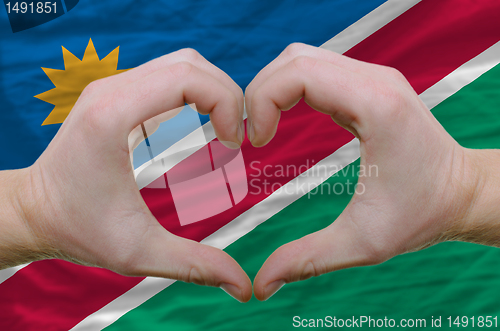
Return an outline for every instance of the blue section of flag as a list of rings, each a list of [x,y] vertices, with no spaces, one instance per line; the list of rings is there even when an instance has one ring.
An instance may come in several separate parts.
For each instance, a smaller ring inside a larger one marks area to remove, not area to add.
[[[159,128],[153,133],[147,132],[148,138],[143,141],[134,149],[133,156],[133,168],[135,169],[154,158],[173,145],[182,137],[186,136],[195,130],[201,127],[200,119],[196,112],[190,106],[186,105],[181,112],[171,119],[160,124]]]
[[[78,4],[79,0],[66,0],[62,1],[64,2],[66,7],[66,11],[70,11],[72,9]]]
[[[302,42],[318,46],[338,33],[384,2],[379,0],[303,1],[193,1],[151,1],[147,2],[130,0],[108,1],[87,0],[79,2],[75,8],[58,18],[44,24],[13,34],[6,11],[0,15],[0,170],[30,166],[44,150],[61,125],[40,126],[54,106],[32,97],[54,87],[40,67],[64,69],[61,45],[81,59],[87,44],[91,37],[100,59],[120,45],[119,69],[131,68],[152,59],[184,47],[192,47],[227,73],[244,89],[258,72],[292,42]],[[207,122],[207,117],[201,116],[202,123]]]

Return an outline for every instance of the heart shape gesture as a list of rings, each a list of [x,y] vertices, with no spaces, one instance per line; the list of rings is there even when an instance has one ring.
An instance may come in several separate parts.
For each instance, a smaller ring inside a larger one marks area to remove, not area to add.
[[[243,303],[252,297],[252,283],[237,262],[221,250],[173,235],[162,227],[148,209],[137,188],[131,164],[128,138],[131,131],[147,120],[188,103],[195,103],[200,114],[209,114],[219,140],[240,145],[244,138],[244,99],[248,116],[247,133],[252,144],[258,148],[270,141],[276,131],[281,111],[290,109],[302,98],[317,111],[330,115],[335,122],[351,132],[360,140],[361,166],[377,166],[377,176],[358,178],[365,188],[363,194],[356,193],[340,217],[325,229],[280,247],[265,262],[254,281],[254,294],[260,300],[266,300],[284,284],[344,268],[380,263],[398,254],[423,248],[445,240],[464,240],[495,245],[500,231],[496,221],[494,197],[499,186],[485,178],[499,179],[493,169],[479,168],[479,164],[500,161],[497,151],[474,151],[463,148],[445,131],[399,72],[391,68],[357,61],[323,49],[294,43],[259,73],[246,89],[245,96],[232,79],[193,50],[186,49],[166,55],[126,72],[91,83],[84,91],[52,142],[37,161],[30,168],[0,173],[1,195],[3,231],[0,235],[0,268],[46,258],[61,258],[80,264],[104,267],[124,275],[165,277],[198,284],[220,287]]]

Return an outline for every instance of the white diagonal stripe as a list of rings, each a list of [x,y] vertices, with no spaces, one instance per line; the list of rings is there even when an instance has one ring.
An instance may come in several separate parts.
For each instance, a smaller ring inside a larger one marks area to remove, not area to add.
[[[175,280],[152,277],[147,277],[134,287],[101,309],[90,315],[70,330],[100,330],[113,323],[124,314],[139,305],[143,303],[155,295],[175,282]]]
[[[322,48],[330,50],[340,54],[344,53],[348,50],[362,41],[394,19],[422,0],[389,0],[384,3],[347,28],[325,43],[320,47]]]
[[[488,71],[500,63],[500,42],[498,42],[474,58],[468,61],[438,82],[420,94],[420,98],[422,99],[429,109],[431,109],[458,91],[462,88],[475,80],[484,73]]]

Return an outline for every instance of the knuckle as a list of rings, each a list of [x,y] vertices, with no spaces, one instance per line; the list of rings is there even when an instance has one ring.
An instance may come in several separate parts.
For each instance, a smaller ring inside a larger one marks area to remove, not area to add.
[[[102,80],[96,80],[91,82],[84,88],[84,89],[82,92],[80,97],[85,98],[89,97],[93,95],[102,90],[103,84]]]
[[[307,47],[307,45],[302,43],[296,42],[289,45],[285,48],[285,53],[293,57],[300,56],[298,55],[302,54]]]
[[[202,278],[200,273],[197,268],[193,267],[192,266],[189,270],[188,277],[187,281],[190,283],[194,283],[199,285],[203,285],[203,278]]]
[[[410,86],[405,76],[397,69],[393,67],[385,66],[381,65],[377,65],[381,73],[395,84],[403,86]]]
[[[280,257],[280,259],[290,261],[296,260],[296,262],[290,271],[288,279],[290,282],[305,280],[310,278],[319,276],[331,270],[329,261],[320,254],[315,254],[317,243],[313,236],[306,236],[301,239],[299,244],[288,243],[278,248],[273,255]]]
[[[298,280],[305,280],[310,278],[319,276],[324,273],[325,273],[325,269],[324,266],[320,266],[316,260],[310,260],[305,262],[300,275],[298,275]]]
[[[301,55],[296,57],[295,57],[292,62],[296,69],[300,71],[309,71],[313,69],[317,62],[314,58],[306,56]]]
[[[191,267],[183,268],[178,271],[177,278],[177,279],[187,283],[193,283],[199,285],[206,285],[206,281],[205,280],[202,276],[199,270],[200,269],[195,266],[189,266]]]
[[[381,88],[377,91],[382,99],[383,103],[387,106],[385,108],[388,115],[393,115],[401,109],[401,105],[404,103],[404,99],[399,89],[389,86],[390,87]]]
[[[179,280],[189,283],[193,283],[199,285],[205,285],[214,286],[216,285],[215,276],[209,272],[203,262],[210,258],[210,254],[207,253],[204,248],[197,245],[193,245],[185,248],[187,253],[192,257],[196,257],[196,258],[185,260],[183,265],[175,272],[174,276]]]
[[[405,94],[403,90],[397,86],[390,85],[384,84],[378,84],[374,90],[376,100],[376,104],[380,105],[377,112],[377,116],[382,119],[390,122],[398,120],[406,114],[407,104],[407,99]]]
[[[398,70],[392,67],[386,67],[387,74],[388,74],[393,78],[400,82],[403,81],[407,82],[406,81],[406,79],[402,73]]]
[[[94,131],[102,132],[108,129],[108,124],[114,110],[116,101],[120,99],[120,97],[115,90],[115,92],[105,93],[93,98],[87,105],[83,115],[84,122],[88,127]]]
[[[193,62],[199,59],[201,56],[199,52],[192,48],[186,48],[179,50],[179,54],[181,57],[182,58],[186,60],[186,61]]]
[[[185,61],[181,61],[169,67],[170,72],[175,78],[180,79],[184,78],[190,74],[193,69],[194,66],[189,62]]]

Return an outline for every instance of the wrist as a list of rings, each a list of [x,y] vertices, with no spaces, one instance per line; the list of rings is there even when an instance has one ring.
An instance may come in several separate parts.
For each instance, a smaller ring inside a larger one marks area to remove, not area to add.
[[[463,190],[455,192],[455,195],[459,197],[455,203],[463,205],[461,214],[456,223],[451,240],[456,240],[470,242],[484,245],[500,247],[500,175],[497,169],[500,164],[500,150],[480,150],[464,149],[463,176],[463,182],[457,187],[463,187]]]
[[[39,246],[37,235],[30,226],[30,221],[29,217],[35,213],[28,207],[33,204],[31,200],[30,168],[5,171],[0,172],[0,222],[2,230],[0,233],[0,269],[11,267],[43,258],[43,253]]]

